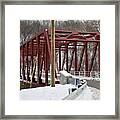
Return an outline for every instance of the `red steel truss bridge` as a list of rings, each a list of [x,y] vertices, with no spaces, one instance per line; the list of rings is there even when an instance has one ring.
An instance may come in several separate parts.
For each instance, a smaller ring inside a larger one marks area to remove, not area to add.
[[[91,72],[95,71],[100,72],[100,33],[98,32],[79,32],[60,30],[55,30],[55,47],[56,57],[55,55],[56,61],[56,69],[55,74],[56,72],[56,79],[57,77],[57,73],[62,70],[64,69],[68,72],[74,71],[79,72],[84,71],[86,77],[89,77]],[[24,42],[21,43],[20,48],[20,77],[22,80],[31,81],[31,79],[33,83],[37,82],[40,86],[45,85],[43,86],[49,85],[48,78],[48,76],[50,72],[51,49],[51,34],[50,30],[46,29],[42,32],[37,34],[28,40]],[[42,74],[44,74],[44,82],[42,79]]]

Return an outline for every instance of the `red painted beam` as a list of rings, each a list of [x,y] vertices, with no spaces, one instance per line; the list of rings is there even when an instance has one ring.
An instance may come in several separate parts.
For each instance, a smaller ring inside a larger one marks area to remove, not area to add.
[[[92,69],[95,58],[97,49],[98,43],[96,43],[94,49],[91,61],[89,71],[89,76]]]
[[[100,43],[98,43],[98,59],[99,71],[100,73]]]
[[[61,71],[61,47],[59,47],[59,71]]]
[[[29,82],[29,78],[28,67],[28,43],[26,43],[26,61],[27,73],[27,79]]]
[[[41,56],[40,67],[40,71],[39,80],[39,84],[42,84],[42,78],[41,80],[42,74],[43,64],[43,60],[44,58],[43,59],[42,54],[44,56],[43,53],[43,51]]]
[[[44,32],[45,39],[46,43],[47,47],[46,45],[47,49],[47,53],[48,51],[49,58],[51,58],[51,55],[50,50],[51,52],[50,48],[50,44],[48,35],[48,31],[47,28]]]
[[[22,78],[22,74],[21,76],[22,72],[21,74],[21,67],[22,69],[21,64],[21,56],[22,56],[20,51],[20,78]]]
[[[75,71],[77,71],[77,45],[76,47],[77,42],[74,43],[75,49]]]
[[[82,65],[83,57],[85,49],[85,46],[84,46],[81,52],[79,65],[78,67],[78,71],[80,71],[81,65]]]
[[[90,37],[86,37],[86,38],[85,37],[77,38],[77,39],[75,38],[68,39],[68,38],[55,38],[56,41],[56,43],[57,41],[66,41],[67,42],[67,41],[74,42],[76,41],[76,42],[100,42],[100,40],[91,40]],[[50,41],[52,40],[49,38]],[[43,40],[42,38],[41,40]],[[86,39],[86,38],[88,38]]]
[[[65,63],[65,62],[66,50],[64,51],[64,55],[62,63],[62,71]]]
[[[73,33],[71,31],[59,30],[55,30],[55,33]]]
[[[40,53],[39,47],[40,41],[38,36],[36,37],[37,43],[37,58],[38,56],[37,61],[37,77],[38,83],[40,81],[39,74],[39,62],[40,58],[39,60],[40,55],[39,51]]]
[[[72,66],[73,58],[75,50],[75,47],[72,52],[70,63],[69,70],[70,71]]]
[[[79,31],[75,33],[84,34],[88,34],[95,35],[100,33],[98,32],[82,32]],[[72,33],[72,31],[60,30],[56,30],[55,33]]]
[[[78,42],[101,42],[98,40],[92,40],[84,38],[85,39],[78,39],[74,38],[76,39],[71,39],[61,38],[57,38],[54,40],[59,41],[65,41]]]
[[[66,45],[66,70],[68,73],[68,45]]]
[[[45,42],[46,40],[45,47],[45,51],[44,56],[45,54],[44,58],[45,68],[45,83],[47,87],[48,83],[48,53],[47,40],[45,36]]]
[[[31,40],[31,72],[33,72],[33,40]],[[32,77],[31,79],[33,79]]]
[[[23,75],[23,80],[27,79],[25,77],[25,70],[24,57],[24,44],[23,46],[23,57],[22,55],[23,61],[22,59],[23,63],[23,67],[22,69]]]
[[[88,52],[87,45],[87,41],[85,44],[85,70],[86,74],[84,75],[88,76],[88,54],[87,50]]]

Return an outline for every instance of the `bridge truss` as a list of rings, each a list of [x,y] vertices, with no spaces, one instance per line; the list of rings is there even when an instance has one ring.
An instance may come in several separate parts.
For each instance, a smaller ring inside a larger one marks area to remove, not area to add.
[[[56,78],[57,76],[57,72],[58,72],[64,69],[68,72],[75,71],[85,71],[85,77],[89,77],[91,72],[95,71],[100,72],[100,33],[98,32],[77,32],[61,30],[55,30],[55,41],[56,61]],[[50,71],[51,49],[51,34],[50,30],[46,29],[42,32],[37,34],[28,40],[24,42],[21,43],[20,48],[20,78],[23,80],[29,81],[36,82],[40,85],[44,84],[45,85],[49,85],[48,82],[48,75]],[[43,84],[42,78],[43,70],[45,74],[45,80]],[[96,64],[94,64],[95,62],[96,60]],[[31,78],[29,77],[32,76]]]

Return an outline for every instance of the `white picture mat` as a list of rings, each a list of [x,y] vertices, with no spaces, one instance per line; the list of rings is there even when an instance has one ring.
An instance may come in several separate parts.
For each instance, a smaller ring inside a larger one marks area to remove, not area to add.
[[[114,115],[115,113],[115,6],[113,5],[67,5],[69,6],[63,5],[25,5],[5,5],[5,115]],[[19,70],[20,62],[20,20],[52,20],[50,19],[61,20],[100,20],[100,76],[101,74],[100,83],[100,100],[96,100],[82,101],[83,100],[75,101],[23,101],[19,99],[20,86],[19,81],[20,83],[20,74]]]

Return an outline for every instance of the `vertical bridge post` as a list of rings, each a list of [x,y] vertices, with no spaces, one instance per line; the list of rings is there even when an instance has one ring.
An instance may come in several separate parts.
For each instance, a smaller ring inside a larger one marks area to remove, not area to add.
[[[55,21],[53,20],[51,20],[51,87],[55,87]]]

